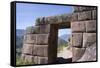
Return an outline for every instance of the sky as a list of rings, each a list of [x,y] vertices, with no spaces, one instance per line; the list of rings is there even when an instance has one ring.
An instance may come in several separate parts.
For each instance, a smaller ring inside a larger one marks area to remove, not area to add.
[[[58,31],[58,35],[59,37],[66,34],[71,34],[72,32],[70,28],[68,29],[59,29]]]
[[[35,4],[21,3],[17,3],[16,6],[16,28],[19,29],[26,29],[26,27],[30,26],[34,26],[35,24],[35,22],[36,18],[40,17],[44,17],[58,15],[66,13],[72,13],[73,11],[73,10],[72,6],[57,5],[53,5],[41,4]],[[61,29],[63,30],[59,30],[59,34],[60,32],[59,36],[65,34],[65,32],[70,33],[71,33],[71,30],[69,29]]]

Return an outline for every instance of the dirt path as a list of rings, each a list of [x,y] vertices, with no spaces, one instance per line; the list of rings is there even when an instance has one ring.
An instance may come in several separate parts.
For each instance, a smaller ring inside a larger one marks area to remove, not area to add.
[[[72,58],[72,52],[71,51],[67,49],[67,47],[62,50],[64,51],[62,51],[59,53],[58,53],[57,57],[63,57],[64,59],[71,58]]]

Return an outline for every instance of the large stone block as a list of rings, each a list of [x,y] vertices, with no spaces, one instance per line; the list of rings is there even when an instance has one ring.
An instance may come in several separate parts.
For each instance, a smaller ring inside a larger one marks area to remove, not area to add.
[[[37,26],[37,30],[36,28],[37,34],[40,33],[49,33],[50,31],[50,24],[43,24],[45,25],[41,25]]]
[[[97,8],[96,10],[92,10],[92,17],[95,21],[97,18]]]
[[[35,33],[35,27],[31,26],[27,27],[25,32],[26,34],[30,34]]]
[[[48,57],[38,57],[38,64],[47,64],[48,62]]]
[[[75,62],[80,59],[83,55],[85,51],[85,48],[81,48],[73,47],[72,50],[73,57],[72,58],[72,62]]]
[[[94,44],[93,44],[89,47],[87,47],[84,54],[78,61],[82,62],[83,61],[96,61],[97,59],[97,52],[96,54],[97,49],[96,51],[97,47],[95,46],[97,46],[95,42]]]
[[[91,11],[86,11],[82,12],[79,12],[78,15],[78,20],[91,20],[92,18],[92,16]]]
[[[71,26],[72,32],[85,32],[85,22],[83,21],[77,21],[75,22],[71,22]]]
[[[96,41],[96,33],[84,33],[83,36],[83,47],[88,47],[95,43]]]
[[[71,19],[71,21],[78,21],[78,13],[73,13]]]
[[[22,58],[23,63],[32,64],[34,64],[34,57],[30,55],[22,54],[21,58]]]
[[[78,12],[85,11],[92,10],[96,9],[96,7],[90,6],[74,6],[74,12]]]
[[[82,38],[83,34],[81,33],[72,33],[72,46],[77,47],[82,47],[82,46],[83,36]]]
[[[37,18],[36,21],[35,25],[40,25],[44,24],[48,24],[50,23],[46,22],[46,18],[44,17],[39,17],[41,18]]]
[[[38,64],[38,56],[34,56],[34,64]]]
[[[36,41],[36,34],[26,34],[24,38],[24,43],[33,43],[33,45]]]
[[[90,20],[85,22],[86,26],[86,32],[96,32],[96,27],[97,29],[96,22],[97,24],[96,20]]]
[[[23,46],[22,53],[27,54],[31,54],[32,55],[33,48],[33,44],[24,44]]]
[[[60,19],[62,19],[62,22],[70,22],[71,20],[72,14],[62,14],[61,16],[60,14]],[[58,22],[59,22],[59,21],[58,20]]]
[[[34,45],[34,54],[32,55],[41,56],[48,56],[48,45]]]
[[[47,44],[48,44],[49,36],[49,34],[37,34],[36,40],[36,44],[44,44],[42,45]]]
[[[79,6],[75,6],[73,7],[74,11],[74,12],[78,12],[79,10]]]

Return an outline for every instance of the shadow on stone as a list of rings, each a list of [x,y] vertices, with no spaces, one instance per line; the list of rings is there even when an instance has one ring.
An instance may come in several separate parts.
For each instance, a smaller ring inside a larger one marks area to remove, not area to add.
[[[61,64],[68,63],[72,62],[72,58],[69,58],[65,59],[61,57],[57,57],[56,62],[57,64]]]

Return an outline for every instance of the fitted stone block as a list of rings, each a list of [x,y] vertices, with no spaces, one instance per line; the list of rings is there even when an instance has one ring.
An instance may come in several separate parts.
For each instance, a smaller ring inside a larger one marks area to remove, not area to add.
[[[73,7],[74,11],[74,12],[78,12],[79,10],[79,6],[75,6]]]
[[[80,62],[85,61],[96,61],[97,60],[96,55],[97,57],[96,47],[97,49],[96,44],[95,42],[94,44],[93,44],[89,47],[87,47],[84,54],[78,61],[82,61]]]
[[[24,44],[23,46],[22,53],[27,54],[33,55],[32,54],[33,48],[33,44]]]
[[[48,62],[48,57],[38,57],[38,64],[47,64]]]
[[[83,36],[83,47],[88,47],[95,43],[96,41],[96,33],[84,33]]]
[[[33,43],[33,45],[36,41],[36,34],[29,34],[25,35],[24,39],[24,43]]]
[[[91,20],[92,18],[91,11],[86,11],[78,13],[78,20]]]
[[[92,6],[87,7],[89,6],[74,6],[74,12],[79,12],[84,11],[93,10],[97,8]]]
[[[43,34],[42,33],[46,34],[44,33],[49,33],[50,31],[50,24],[43,24],[45,25],[41,25],[37,26],[37,30],[36,30],[38,35],[38,33],[39,33]]]
[[[37,25],[48,24],[48,22],[45,22],[45,19],[47,18],[43,17],[39,17],[41,18],[37,18],[36,21],[35,25]]]
[[[96,23],[97,23],[96,20],[90,20],[85,22],[86,26],[86,32],[96,32],[96,26],[97,28]]]
[[[36,43],[37,44],[42,44],[45,45],[43,44],[48,44],[49,34],[37,34]]]
[[[92,17],[95,21],[97,18],[97,10],[92,10]]]
[[[77,21],[78,19],[78,13],[73,13],[71,16],[71,21]]]
[[[34,64],[38,64],[38,56],[34,56]]]
[[[67,22],[71,21],[72,14],[63,14],[60,16],[62,20],[62,22]]]
[[[81,48],[73,47],[72,50],[73,57],[72,58],[72,62],[75,62],[80,59],[83,55],[85,51],[85,48]]]
[[[28,28],[27,26],[25,33],[27,34],[31,34],[35,33],[35,26],[33,27],[34,26],[29,26]]]
[[[83,34],[81,33],[72,33],[72,46],[78,47],[82,47],[82,42],[83,40],[82,41],[83,37],[82,38]]]
[[[84,21],[77,21],[75,22],[71,22],[71,26],[72,32],[85,32],[85,25]]]
[[[48,45],[34,45],[34,54],[32,55],[43,56],[48,56]]]
[[[32,63],[30,64],[34,63],[34,57],[30,55],[22,54],[22,56],[21,57],[23,62],[26,63]]]

